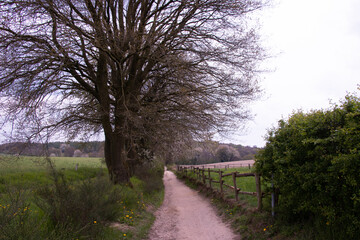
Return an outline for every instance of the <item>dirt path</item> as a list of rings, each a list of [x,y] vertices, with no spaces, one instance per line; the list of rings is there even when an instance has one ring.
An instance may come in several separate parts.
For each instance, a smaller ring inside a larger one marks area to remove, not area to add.
[[[163,204],[156,213],[156,220],[150,231],[149,239],[152,240],[215,240],[231,240],[240,239],[240,237],[235,235],[229,227],[222,222],[220,218],[216,215],[215,211],[207,199],[199,195],[196,191],[191,189],[177,179],[173,173],[169,171],[165,171],[164,179],[165,189],[165,198]]]

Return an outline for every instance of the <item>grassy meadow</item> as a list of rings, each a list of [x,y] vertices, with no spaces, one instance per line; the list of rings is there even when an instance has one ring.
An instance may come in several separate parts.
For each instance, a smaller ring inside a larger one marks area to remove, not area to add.
[[[143,239],[146,235],[154,220],[153,210],[160,206],[163,199],[162,172],[162,164],[155,164],[139,170],[140,174],[131,178],[131,184],[113,186],[109,181],[106,167],[101,158],[69,158],[59,157],[51,158],[52,169],[47,159],[38,157],[26,157],[0,156],[0,240],[11,239],[129,239]],[[148,184],[150,178],[155,180],[158,185]]]
[[[48,168],[48,161],[44,158],[40,157],[20,156],[6,156],[2,155],[4,156],[0,156],[0,174],[16,173],[21,172],[37,172],[46,171]],[[105,165],[102,159],[98,158],[86,158],[64,157],[51,157],[50,159],[54,165],[58,169],[75,169],[77,163],[79,168],[105,168]]]
[[[49,162],[44,158],[40,157],[16,156],[0,156],[0,189],[4,190],[4,186],[16,186],[22,188],[26,187],[29,188],[37,187],[44,184],[49,184],[51,180],[51,174]],[[65,177],[69,180],[82,180],[88,178],[94,177],[98,174],[105,173],[106,167],[102,160],[99,158],[81,158],[59,157],[50,158],[52,164],[56,170],[64,173]],[[78,170],[74,169],[78,163]]]

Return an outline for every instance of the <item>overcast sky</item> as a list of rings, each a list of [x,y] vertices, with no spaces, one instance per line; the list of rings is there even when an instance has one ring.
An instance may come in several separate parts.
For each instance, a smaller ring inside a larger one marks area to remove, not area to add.
[[[272,8],[267,9],[261,13],[260,20],[262,27],[261,33],[265,45],[274,57],[268,60],[264,66],[275,71],[264,74],[261,86],[264,90],[263,99],[251,105],[251,110],[256,115],[253,121],[249,123],[247,132],[241,136],[236,136],[226,142],[232,141],[245,145],[256,145],[261,147],[265,145],[264,136],[269,128],[277,125],[278,120],[286,118],[297,109],[308,111],[312,109],[325,109],[329,107],[331,102],[338,102],[348,93],[357,92],[357,87],[360,81],[360,0],[277,0]]]

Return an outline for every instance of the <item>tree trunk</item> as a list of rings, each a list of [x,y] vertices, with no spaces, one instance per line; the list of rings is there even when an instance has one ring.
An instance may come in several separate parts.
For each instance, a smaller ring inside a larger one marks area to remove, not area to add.
[[[125,146],[125,140],[122,135],[113,133],[111,136],[105,136],[105,160],[108,170],[110,179],[114,184],[125,183],[129,183],[130,177],[130,173],[129,168],[127,162],[127,156]]]

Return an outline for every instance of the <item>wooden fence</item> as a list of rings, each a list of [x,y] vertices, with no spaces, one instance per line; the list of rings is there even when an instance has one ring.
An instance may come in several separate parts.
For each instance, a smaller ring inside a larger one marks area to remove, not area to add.
[[[252,164],[241,164],[237,163],[239,164],[214,164],[196,165],[178,165],[181,167],[188,168],[192,167],[196,167],[206,169],[210,168],[215,169],[224,169],[237,168],[248,167],[250,170],[252,166]]]
[[[235,200],[238,201],[238,195],[241,194],[247,195],[256,196],[258,201],[257,202],[258,210],[262,210],[262,199],[263,195],[261,191],[260,175],[256,173],[243,173],[233,172],[225,174],[224,175],[224,171],[207,168],[208,169],[198,167],[188,166],[177,166],[177,170],[182,173],[185,178],[191,178],[188,173],[192,173],[196,176],[196,180],[200,181],[202,184],[207,185],[208,182],[210,188],[214,191],[219,191],[213,187],[213,183],[218,183],[220,186],[220,193],[222,197],[224,194],[224,186],[234,191],[235,196]],[[241,189],[237,187],[236,179],[242,177],[248,177],[251,176],[255,177],[256,188],[256,192],[251,192],[241,191]],[[224,183],[224,178],[232,176],[233,181],[233,185],[229,185]],[[219,174],[218,180],[213,179],[211,176],[211,172]]]

